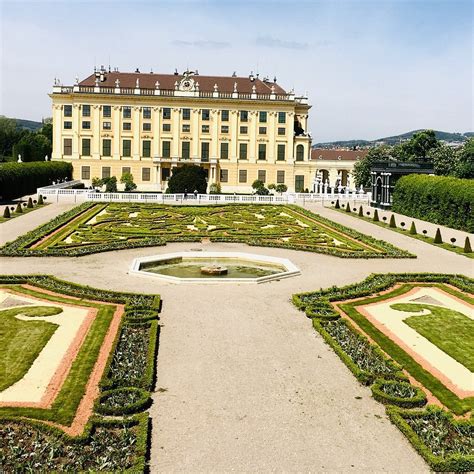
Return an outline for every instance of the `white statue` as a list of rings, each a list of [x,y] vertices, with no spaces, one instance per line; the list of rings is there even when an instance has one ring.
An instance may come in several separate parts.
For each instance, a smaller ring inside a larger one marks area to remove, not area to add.
[[[18,158],[17,162],[20,163],[22,162],[22,158],[21,154],[18,154]]]

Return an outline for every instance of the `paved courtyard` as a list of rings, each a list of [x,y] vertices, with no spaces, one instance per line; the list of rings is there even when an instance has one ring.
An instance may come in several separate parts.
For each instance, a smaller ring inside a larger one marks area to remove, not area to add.
[[[359,281],[374,272],[451,272],[474,276],[473,260],[318,205],[309,205],[311,210],[418,255],[418,259],[351,260],[317,254],[273,248],[256,248],[239,244],[175,243],[164,247],[137,249],[104,253],[75,258],[2,258],[1,273],[46,273],[75,282],[108,289],[160,293],[164,301],[161,317],[162,329],[158,362],[157,388],[151,413],[153,420],[151,466],[152,472],[207,471],[319,471],[421,472],[429,469],[401,433],[386,417],[383,406],[372,399],[368,388],[361,386],[340,360],[311,327],[311,321],[293,307],[290,298],[293,293]],[[241,251],[289,258],[302,270],[302,276],[264,284],[178,285],[127,274],[131,261],[136,257],[191,249],[206,251]],[[10,240],[31,227],[32,218],[26,215],[0,225],[1,241]],[[72,206],[53,204],[36,212],[34,227]]]

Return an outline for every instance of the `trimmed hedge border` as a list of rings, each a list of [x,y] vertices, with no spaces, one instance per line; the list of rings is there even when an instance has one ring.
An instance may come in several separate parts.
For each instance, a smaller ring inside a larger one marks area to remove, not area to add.
[[[392,380],[377,379],[371,388],[374,399],[386,405],[394,405],[403,408],[415,408],[424,406],[428,402],[425,393],[419,388],[405,382]],[[415,396],[409,397],[397,397],[386,393],[382,388],[387,385],[400,385],[415,391]]]
[[[150,393],[148,391],[134,387],[124,387],[122,388],[114,389],[102,392],[96,403],[96,411],[104,415],[125,415],[132,414],[143,411],[149,407],[151,403]],[[128,393],[138,395],[138,400],[128,404],[123,405],[119,407],[114,407],[107,403],[108,400],[114,396]]]

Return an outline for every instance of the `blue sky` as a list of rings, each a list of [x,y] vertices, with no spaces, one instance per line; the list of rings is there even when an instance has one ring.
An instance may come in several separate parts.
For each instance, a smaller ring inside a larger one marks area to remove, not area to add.
[[[72,84],[76,76],[83,78],[91,73],[95,64],[117,66],[122,71],[133,71],[138,66],[142,71],[171,72],[197,68],[201,74],[231,75],[234,70],[241,76],[258,70],[261,75],[276,76],[283,87],[308,94],[313,107],[310,112],[310,128],[315,142],[339,139],[362,138],[372,139],[420,128],[432,128],[449,131],[472,131],[473,89],[473,11],[471,2],[451,0],[439,1],[269,1],[74,1],[0,1],[1,54],[0,99],[0,114],[35,120],[51,115],[49,94],[54,77],[59,77],[64,84]]]

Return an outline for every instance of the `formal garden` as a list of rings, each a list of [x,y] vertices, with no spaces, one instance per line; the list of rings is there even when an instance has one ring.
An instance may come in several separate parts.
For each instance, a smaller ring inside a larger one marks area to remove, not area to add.
[[[61,215],[44,225],[8,244],[1,249],[1,254],[11,256],[77,256],[117,249],[163,245],[169,242],[199,242],[205,239],[215,242],[229,242],[244,243],[255,246],[284,248],[322,253],[347,258],[407,258],[414,256],[387,243],[338,224],[297,206],[243,205],[207,206],[164,206],[149,204],[111,204],[85,203]]]
[[[0,464],[6,472],[67,470],[74,471],[120,470],[143,471],[145,467],[149,435],[149,419],[146,411],[151,402],[150,396],[155,382],[155,363],[158,345],[158,315],[160,304],[160,296],[112,292],[69,283],[49,276],[0,276],[0,374]]]
[[[474,467],[474,425],[471,413],[474,407],[474,380],[472,376],[474,357],[472,342],[474,338],[474,280],[461,275],[429,274],[375,274],[360,283],[294,295],[293,303],[311,318],[315,329],[331,347],[362,384],[370,386],[375,399],[386,405],[389,418],[407,437],[414,447],[435,471],[471,471]]]

